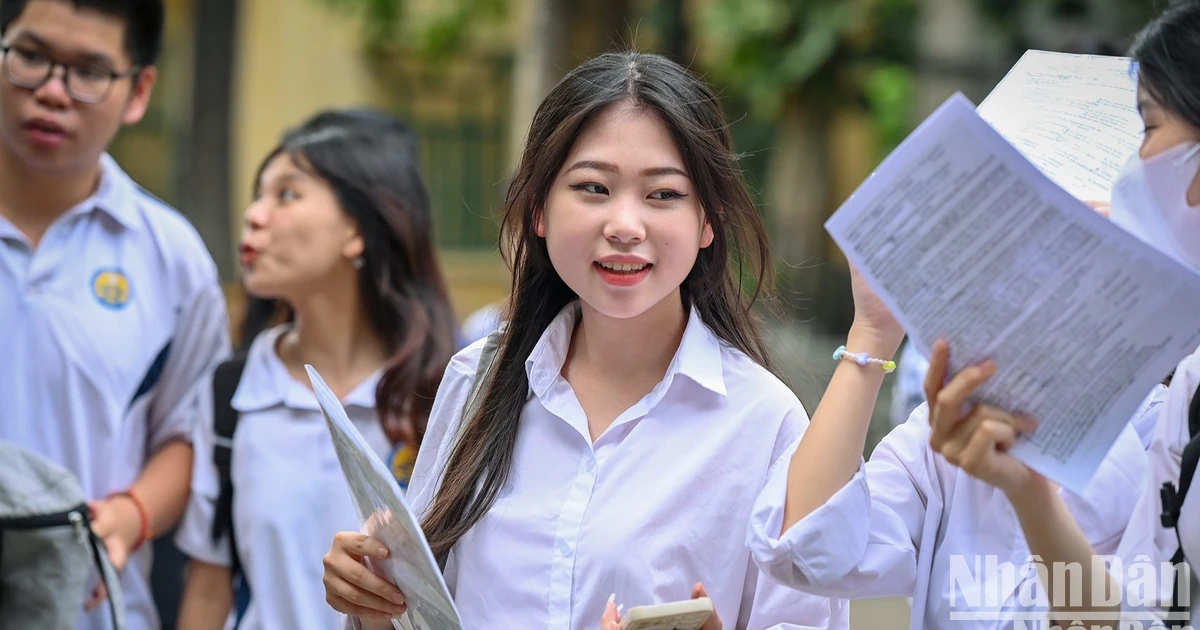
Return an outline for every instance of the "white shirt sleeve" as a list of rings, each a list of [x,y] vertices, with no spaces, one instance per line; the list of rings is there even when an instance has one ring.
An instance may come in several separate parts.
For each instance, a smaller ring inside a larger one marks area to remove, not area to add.
[[[1147,455],[1135,418],[1130,421],[1112,446],[1083,492],[1079,495],[1060,487],[1059,493],[1096,553],[1107,555],[1115,553],[1140,495],[1147,464]],[[1157,409],[1152,409],[1150,413],[1157,413]]]
[[[213,414],[212,379],[210,374],[199,393],[195,409],[197,416],[192,439],[194,451],[191,490],[186,509],[175,538],[176,545],[183,553],[196,560],[218,566],[231,566],[231,550],[228,535],[217,542],[213,542],[211,534],[219,488],[218,472],[213,457],[215,434],[212,418]]]
[[[748,572],[746,595],[741,608],[745,621],[740,620],[735,628],[775,630],[799,630],[803,629],[844,630],[849,627],[849,602],[844,599],[833,599],[798,591],[775,580],[759,570],[752,560]]]
[[[742,618],[737,621],[736,628],[769,629],[773,630],[828,629],[832,630],[848,628],[848,601],[799,592],[777,581],[760,569],[751,557],[747,571],[747,578],[741,606]],[[784,419],[772,456],[773,463],[767,474],[767,480],[773,479],[777,469],[782,469],[785,477],[792,453],[809,424],[808,415],[800,407]]]
[[[797,589],[829,597],[860,598],[913,595],[917,579],[917,550],[914,541],[920,540],[931,498],[940,505],[940,492],[929,479],[927,443],[928,437],[927,406],[922,404],[908,421],[888,434],[852,479],[823,505],[781,534],[789,465],[776,466],[752,513],[748,543],[757,565],[776,580]],[[792,448],[785,457],[790,460]]]
[[[226,305],[221,287],[215,278],[198,289],[189,304],[184,304],[176,324],[169,355],[164,366],[161,380],[149,409],[148,452],[153,453],[171,440],[190,439],[194,423],[205,419],[196,404],[204,389],[211,387],[211,375],[216,366],[231,355]]]
[[[1191,397],[1200,383],[1200,352],[1185,360],[1177,369],[1160,410],[1152,441],[1147,453],[1148,467],[1141,493],[1116,552],[1119,563],[1113,567],[1114,576],[1124,584],[1125,610],[1164,612],[1173,595],[1173,582],[1163,579],[1162,563],[1168,563],[1180,546],[1174,529],[1164,527],[1159,519],[1162,509],[1160,491],[1164,483],[1174,483],[1178,488],[1182,464],[1182,452],[1189,439],[1187,421]],[[1198,491],[1192,488],[1189,495]],[[1144,575],[1149,570],[1153,575]]]

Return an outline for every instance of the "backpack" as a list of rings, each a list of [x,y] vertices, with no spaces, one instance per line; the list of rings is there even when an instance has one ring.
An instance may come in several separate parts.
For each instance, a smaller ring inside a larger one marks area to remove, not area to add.
[[[94,568],[107,589],[113,629],[122,630],[126,627],[123,597],[119,578],[109,559],[104,543],[91,529],[89,507],[79,483],[70,472],[39,455],[10,443],[0,443],[0,615],[5,627],[34,628],[41,630],[72,630],[83,609],[83,602],[92,585]]]
[[[218,366],[214,372],[212,385],[213,397],[213,423],[215,435],[213,457],[218,474],[219,490],[211,533],[214,543],[228,535],[231,554],[230,568],[235,588],[236,619],[239,623],[249,603],[249,585],[242,573],[233,524],[233,486],[231,470],[233,438],[239,419],[239,413],[232,405],[232,400],[241,379],[246,364],[246,355],[240,354]]]
[[[1171,559],[1177,570],[1170,613],[1182,615],[1188,611],[1180,601],[1180,592],[1182,580],[1187,579],[1185,557],[1180,535],[1178,520],[1185,499],[1196,472],[1197,465],[1200,460],[1200,387],[1192,396],[1189,408],[1188,420],[1189,440],[1182,452],[1180,477],[1178,487],[1169,481],[1164,483],[1160,492],[1163,508],[1160,521],[1164,527],[1175,529],[1177,538],[1181,541],[1179,548]]]

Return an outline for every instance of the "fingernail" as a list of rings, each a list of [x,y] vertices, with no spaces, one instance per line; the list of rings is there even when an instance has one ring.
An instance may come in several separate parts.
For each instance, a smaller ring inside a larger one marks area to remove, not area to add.
[[[620,614],[623,610],[623,604],[617,606],[617,613]]]
[[[406,606],[406,600],[402,592],[397,591],[393,591],[389,598],[389,599],[398,605],[402,606]]]
[[[607,603],[611,603],[610,604],[615,602],[615,592],[607,599]]]

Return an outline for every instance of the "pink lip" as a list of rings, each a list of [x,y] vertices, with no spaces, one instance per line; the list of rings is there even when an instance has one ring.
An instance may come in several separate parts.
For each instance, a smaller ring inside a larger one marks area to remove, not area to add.
[[[248,266],[253,264],[258,255],[258,251],[254,248],[248,245],[243,244],[240,248],[240,260],[243,265]]]
[[[66,132],[64,127],[52,120],[41,117],[36,117],[28,120],[25,124],[26,128],[36,129],[48,132],[65,134]]]
[[[44,118],[36,118],[30,120],[25,123],[24,127],[31,140],[36,144],[44,147],[51,148],[57,147],[67,140],[68,135],[65,129],[60,125]]]

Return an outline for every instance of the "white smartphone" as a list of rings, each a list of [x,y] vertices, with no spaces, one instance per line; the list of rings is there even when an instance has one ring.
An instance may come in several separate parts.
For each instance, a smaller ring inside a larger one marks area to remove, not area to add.
[[[710,597],[699,598],[655,605],[633,607],[625,613],[622,623],[622,630],[699,630],[714,612]]]

